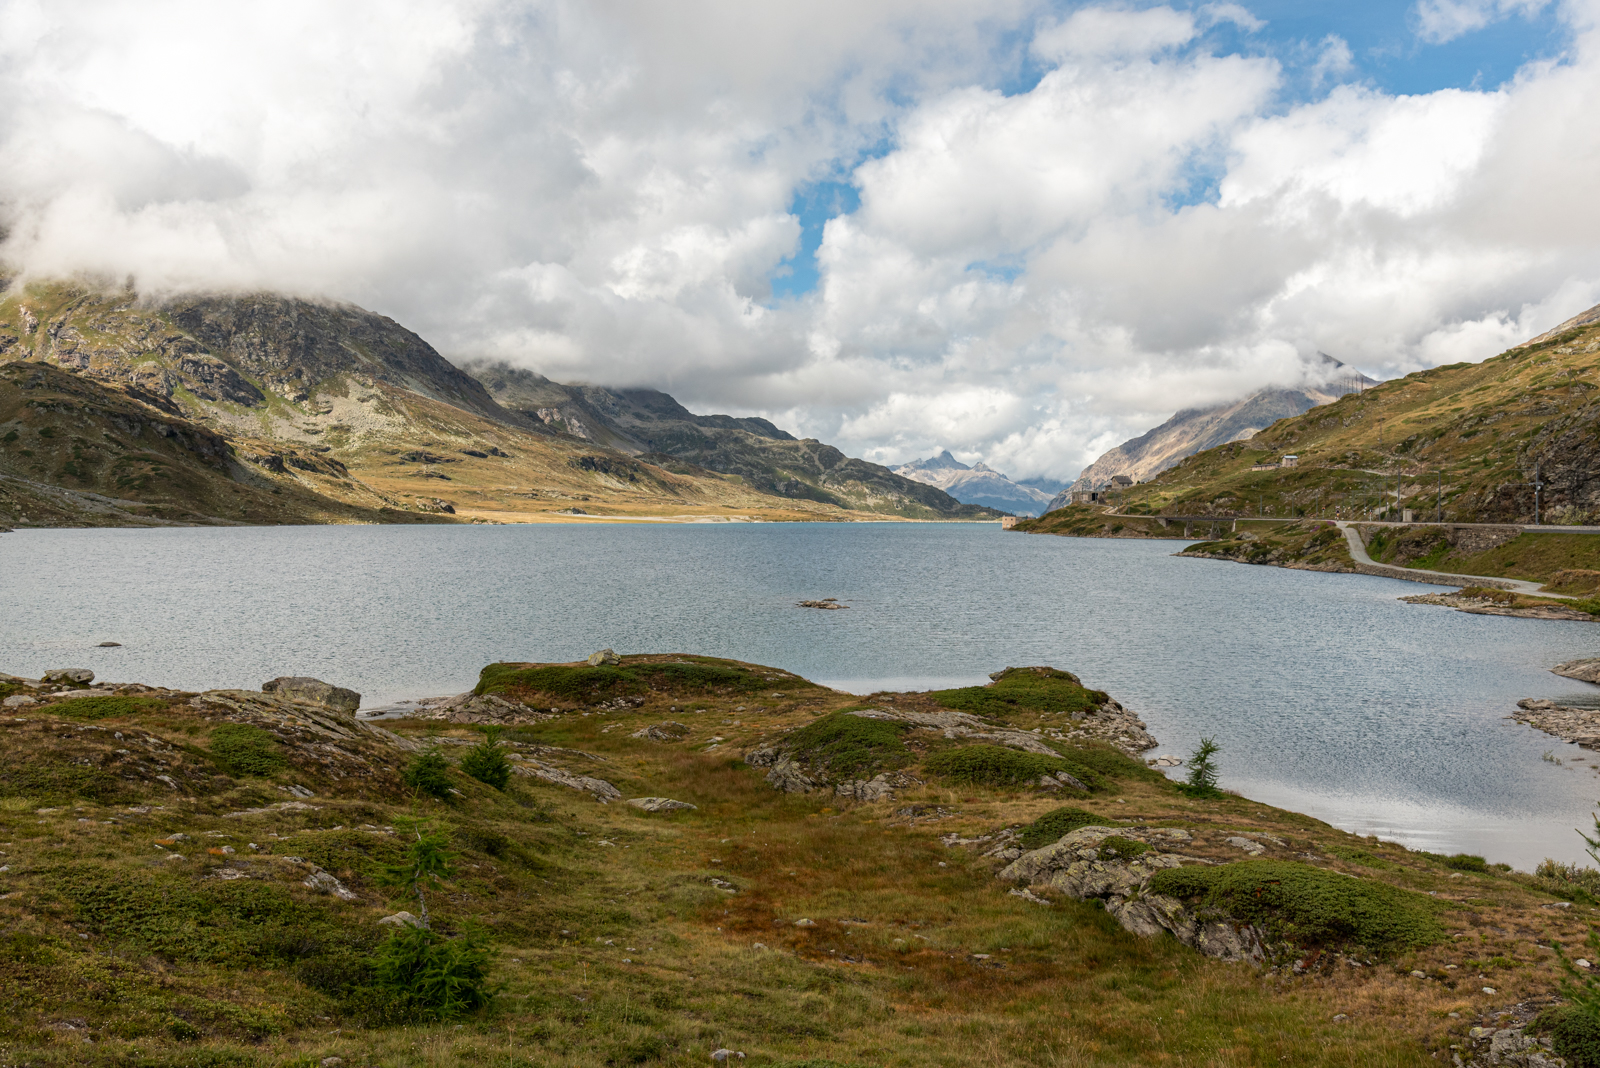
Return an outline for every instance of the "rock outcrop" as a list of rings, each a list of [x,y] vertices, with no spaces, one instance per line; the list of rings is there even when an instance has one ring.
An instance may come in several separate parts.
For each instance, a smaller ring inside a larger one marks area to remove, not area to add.
[[[1551,669],[1553,673],[1564,677],[1595,684],[1600,684],[1600,658],[1587,658],[1567,662],[1557,665]]]
[[[1146,892],[1149,881],[1156,872],[1186,864],[1209,863],[1201,859],[1163,850],[1191,840],[1189,832],[1175,828],[1136,829],[1087,826],[1074,831],[1052,845],[1020,855],[1003,869],[997,878],[1020,885],[1033,895],[1053,893],[1079,900],[1098,899],[1125,929],[1147,938],[1166,932],[1205,955],[1227,961],[1243,961],[1259,966],[1270,954],[1263,931],[1222,916],[1201,915],[1173,897]],[[1140,843],[1146,850],[1128,858],[1105,844],[1110,837]]]
[[[292,700],[315,704],[341,712],[353,713],[359,708],[361,695],[355,691],[340,687],[309,677],[278,677],[263,684],[262,691]]]
[[[1600,709],[1584,708],[1560,705],[1548,699],[1525,699],[1517,703],[1519,711],[1506,718],[1523,723],[1570,743],[1592,750],[1600,750]]]

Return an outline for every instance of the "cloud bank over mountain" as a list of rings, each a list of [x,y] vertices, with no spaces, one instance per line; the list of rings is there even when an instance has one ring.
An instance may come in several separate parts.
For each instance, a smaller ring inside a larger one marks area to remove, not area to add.
[[[1370,53],[1335,34],[1287,36],[1249,5],[1059,6],[1031,0],[816,0],[808,5],[477,0],[324,5],[0,1],[0,258],[28,272],[130,278],[145,292],[258,287],[351,300],[402,320],[452,356],[502,358],[557,379],[668,389],[695,409],[753,413],[884,463],[949,449],[1021,476],[1071,477],[1104,449],[1185,409],[1304,379],[1319,348],[1379,376],[1493,354],[1600,300],[1600,210],[1592,191],[1600,134],[1590,115],[1600,92],[1600,2],[1424,0],[1405,15],[1418,51],[1539,18],[1560,43],[1501,83],[1395,94],[1363,72]],[[835,205],[822,219],[802,206],[820,199]]]

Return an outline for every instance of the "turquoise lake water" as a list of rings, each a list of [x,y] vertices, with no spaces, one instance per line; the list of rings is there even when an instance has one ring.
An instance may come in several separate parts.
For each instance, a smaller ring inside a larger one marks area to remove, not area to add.
[[[1005,665],[1049,664],[1073,671],[1141,714],[1160,743],[1155,753],[1185,754],[1205,734],[1221,742],[1224,786],[1350,829],[1441,852],[1471,851],[1530,870],[1543,856],[1584,860],[1575,827],[1589,826],[1600,788],[1595,755],[1505,719],[1523,696],[1597,703],[1600,690],[1547,673],[1559,661],[1600,654],[1600,624],[1485,618],[1396,600],[1431,588],[1373,577],[1311,573],[1173,557],[1181,543],[1075,539],[1005,533],[992,524],[594,525],[576,526],[334,527],[21,531],[0,537],[0,671],[30,676],[59,665],[92,667],[101,678],[188,688],[254,687],[277,675],[311,675],[362,691],[368,705],[470,689],[482,664],[499,660],[572,661],[604,646],[623,652],[693,652],[776,665],[853,692],[973,684]],[[795,608],[796,600],[831,596],[847,602],[847,612]]]

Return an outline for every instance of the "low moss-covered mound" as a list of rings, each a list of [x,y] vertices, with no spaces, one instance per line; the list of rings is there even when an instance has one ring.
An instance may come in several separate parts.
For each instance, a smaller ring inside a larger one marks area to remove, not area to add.
[[[953,783],[1002,789],[1013,788],[1037,782],[1042,776],[1065,772],[1081,782],[1091,791],[1104,787],[1104,779],[1095,772],[1070,760],[1021,751],[995,745],[968,745],[937,752],[925,762],[924,767],[932,775]]]
[[[217,762],[233,775],[269,775],[285,766],[286,762],[281,746],[271,733],[261,728],[245,724],[227,723],[213,729],[210,736],[210,749]]]
[[[1048,667],[1006,668],[991,685],[936,691],[929,695],[944,707],[1002,721],[1020,709],[1048,713],[1079,713],[1091,711],[1103,705],[1109,698],[1105,692],[1084,687],[1078,677],[1068,672]]]
[[[1217,866],[1187,866],[1158,872],[1149,883],[1150,892],[1172,896],[1203,908],[1214,908],[1236,919],[1262,926],[1270,935],[1300,945],[1360,945],[1386,953],[1440,942],[1445,934],[1437,919],[1438,905],[1425,895],[1295,862],[1250,860]]]
[[[825,768],[832,777],[843,779],[869,778],[883,771],[902,766],[910,761],[910,753],[902,740],[911,727],[903,722],[866,718],[842,710],[822,717],[791,734],[788,744],[793,757],[808,765]]]
[[[747,665],[734,661],[702,657],[655,659],[629,657],[619,665],[495,663],[484,667],[473,693],[502,695],[524,699],[547,699],[557,703],[588,704],[649,693],[687,697],[735,696],[773,690],[788,691],[817,688],[812,682],[786,672]]]
[[[1052,844],[1068,834],[1084,826],[1103,825],[1107,822],[1103,818],[1075,807],[1060,807],[1041,816],[1019,832],[1019,843],[1024,849],[1033,850]]]
[[[97,696],[71,699],[53,704],[46,708],[50,713],[90,721],[133,716],[161,709],[166,703],[158,699],[143,697],[111,696]]]

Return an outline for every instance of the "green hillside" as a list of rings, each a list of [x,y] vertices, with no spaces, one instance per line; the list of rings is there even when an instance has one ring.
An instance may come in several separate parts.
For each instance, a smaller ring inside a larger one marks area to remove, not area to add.
[[[1149,481],[1122,492],[1116,511],[1174,516],[1379,518],[1400,508],[1414,509],[1418,519],[1463,522],[1532,522],[1535,470],[1543,480],[1541,520],[1556,523],[1588,523],[1600,518],[1600,322],[1475,363],[1459,363],[1412,374],[1278,422],[1252,438],[1201,452]],[[1298,456],[1297,466],[1261,466],[1279,464],[1285,455]]]

